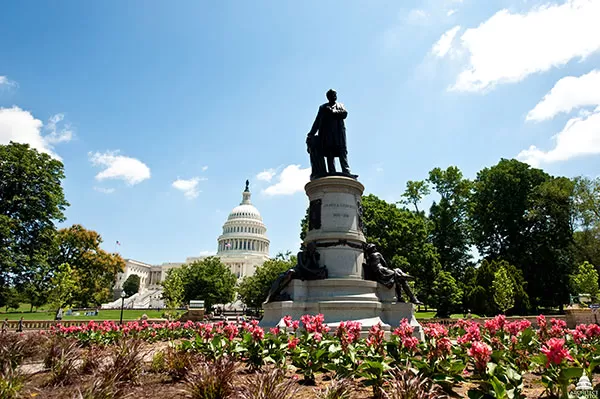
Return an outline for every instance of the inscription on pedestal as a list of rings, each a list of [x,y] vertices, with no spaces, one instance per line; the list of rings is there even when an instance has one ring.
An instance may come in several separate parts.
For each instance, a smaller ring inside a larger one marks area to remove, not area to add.
[[[357,221],[358,209],[353,197],[354,196],[342,195],[332,195],[324,198],[324,202],[322,205],[322,215],[324,228],[328,230],[345,231],[357,229]]]

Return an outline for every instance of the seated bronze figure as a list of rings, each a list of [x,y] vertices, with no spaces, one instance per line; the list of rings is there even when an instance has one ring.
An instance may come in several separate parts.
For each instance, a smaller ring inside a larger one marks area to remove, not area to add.
[[[419,305],[423,304],[414,294],[406,281],[413,280],[415,278],[405,273],[399,268],[393,269],[389,268],[384,258],[377,250],[375,244],[368,244],[365,249],[365,263],[363,266],[366,280],[376,281],[389,288],[395,287],[397,302],[405,302],[402,298],[402,290],[406,293],[411,303]]]

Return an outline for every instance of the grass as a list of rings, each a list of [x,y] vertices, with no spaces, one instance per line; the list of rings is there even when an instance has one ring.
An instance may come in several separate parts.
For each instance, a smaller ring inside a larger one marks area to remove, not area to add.
[[[55,315],[55,311],[40,311],[31,313],[27,311],[23,312],[14,311],[16,312],[0,312],[0,319],[8,318],[10,320],[18,320],[22,317],[26,320],[53,320]],[[120,309],[100,310],[97,316],[85,316],[83,311],[79,312],[81,316],[63,316],[63,320],[120,320]],[[123,312],[123,320],[135,320],[140,319],[142,315],[146,314],[150,319],[161,318],[163,311],[157,311],[152,309],[142,310],[129,310],[125,309]],[[25,307],[28,311],[29,306]]]
[[[435,317],[436,311],[418,311],[416,312],[415,313],[415,318],[418,319],[431,319]],[[450,317],[453,319],[458,319],[465,318],[465,314],[459,313],[461,314],[452,314]],[[471,314],[471,317],[476,318],[477,318],[481,316],[475,314]]]

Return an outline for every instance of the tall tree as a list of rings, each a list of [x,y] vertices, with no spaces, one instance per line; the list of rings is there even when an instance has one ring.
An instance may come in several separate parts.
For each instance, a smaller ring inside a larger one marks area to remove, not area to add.
[[[51,250],[56,229],[54,223],[64,221],[64,211],[68,204],[64,196],[61,181],[64,177],[63,164],[59,161],[24,144],[11,143],[0,147],[0,291],[12,286],[22,286],[34,276],[46,273],[45,267],[48,253]]]
[[[168,271],[165,280],[161,282],[163,288],[162,297],[168,309],[174,309],[183,305],[184,299],[183,273],[181,268],[173,268]]]
[[[173,280],[179,280],[183,289],[182,298],[182,303],[188,303],[192,300],[204,300],[205,307],[208,311],[213,305],[220,303],[228,303],[234,300],[236,277],[227,266],[222,263],[219,258],[213,256],[184,265],[176,271],[174,270],[168,273],[167,278],[163,283],[163,287],[173,288],[174,284]],[[174,301],[179,293],[175,290],[166,294],[166,298],[170,301]]]
[[[489,259],[503,259],[521,269],[528,284],[528,294],[534,308],[541,306],[561,306],[568,301],[568,278],[573,261],[572,242],[573,230],[572,226],[573,214],[573,185],[567,178],[554,178],[542,171],[519,161],[502,159],[497,165],[480,171],[475,181],[470,216],[473,240],[480,253]]]
[[[599,278],[598,273],[593,265],[588,262],[583,262],[577,269],[575,274],[571,278],[573,289],[576,294],[589,294],[594,301],[598,297],[599,289]]]
[[[58,266],[51,280],[51,288],[49,298],[50,303],[56,311],[57,316],[60,310],[60,309],[73,303],[74,297],[77,290],[77,273],[66,263]]]
[[[495,273],[493,282],[492,284],[494,301],[501,313],[505,313],[509,309],[513,308],[515,301],[515,297],[513,281],[511,280],[505,267],[501,266]]]
[[[436,317],[445,318],[449,318],[451,314],[454,310],[457,310],[461,302],[463,294],[456,281],[452,275],[448,272],[442,271],[435,278],[432,289],[432,300],[431,304],[436,308]]]
[[[261,266],[257,267],[253,275],[244,277],[238,287],[238,294],[242,302],[250,308],[259,309],[266,299],[269,290],[274,282],[280,274],[295,266],[296,262],[296,257],[292,256],[287,259],[283,258],[276,258],[265,261]]]
[[[129,297],[139,292],[140,284],[140,278],[139,276],[135,274],[130,274],[123,284],[122,288],[126,295]]]
[[[430,192],[429,186],[426,181],[408,181],[406,185],[406,191],[402,195],[403,199],[399,202],[408,205],[413,205],[416,212],[420,212],[418,206],[421,201],[423,197],[427,196]]]
[[[432,204],[429,217],[432,226],[431,233],[431,240],[438,252],[442,269],[451,273],[457,281],[462,281],[466,267],[470,264],[471,257],[470,252],[470,239],[468,217],[468,209],[472,185],[470,181],[463,178],[462,172],[455,166],[451,166],[444,170],[437,168],[430,171],[428,180],[440,197],[439,201]]]
[[[371,194],[363,197],[362,203],[364,224],[367,242],[376,244],[381,253],[392,267],[399,267],[416,277],[416,288],[420,299],[426,303],[428,303],[432,293],[432,284],[440,269],[438,255],[434,247],[428,240],[429,232],[427,219],[421,214],[386,202]]]
[[[56,249],[52,254],[50,258],[51,265],[57,266],[64,263],[68,263],[72,269],[76,271],[78,279],[78,288],[73,302],[83,307],[91,305],[97,305],[111,298],[111,292],[116,280],[117,273],[122,272],[125,267],[125,262],[119,254],[111,254],[101,249],[102,238],[97,232],[85,229],[82,225],[75,225],[59,230],[56,236]]]
[[[575,264],[579,265],[585,262],[589,262],[595,265],[597,272],[600,273],[600,178],[593,179],[585,177],[578,177],[574,179],[574,202],[576,214],[574,238],[575,246]]]

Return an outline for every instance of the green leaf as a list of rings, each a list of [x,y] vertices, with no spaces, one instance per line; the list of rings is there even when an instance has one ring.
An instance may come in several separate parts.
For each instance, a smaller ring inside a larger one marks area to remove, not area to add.
[[[568,380],[570,380],[576,378],[580,378],[583,372],[583,368],[577,367],[571,367],[569,368],[562,368],[560,371],[559,375],[559,379],[563,381]]]
[[[490,381],[491,384],[494,390],[496,398],[498,399],[502,399],[506,397],[506,389],[504,384],[498,380],[498,378],[494,376]]]

